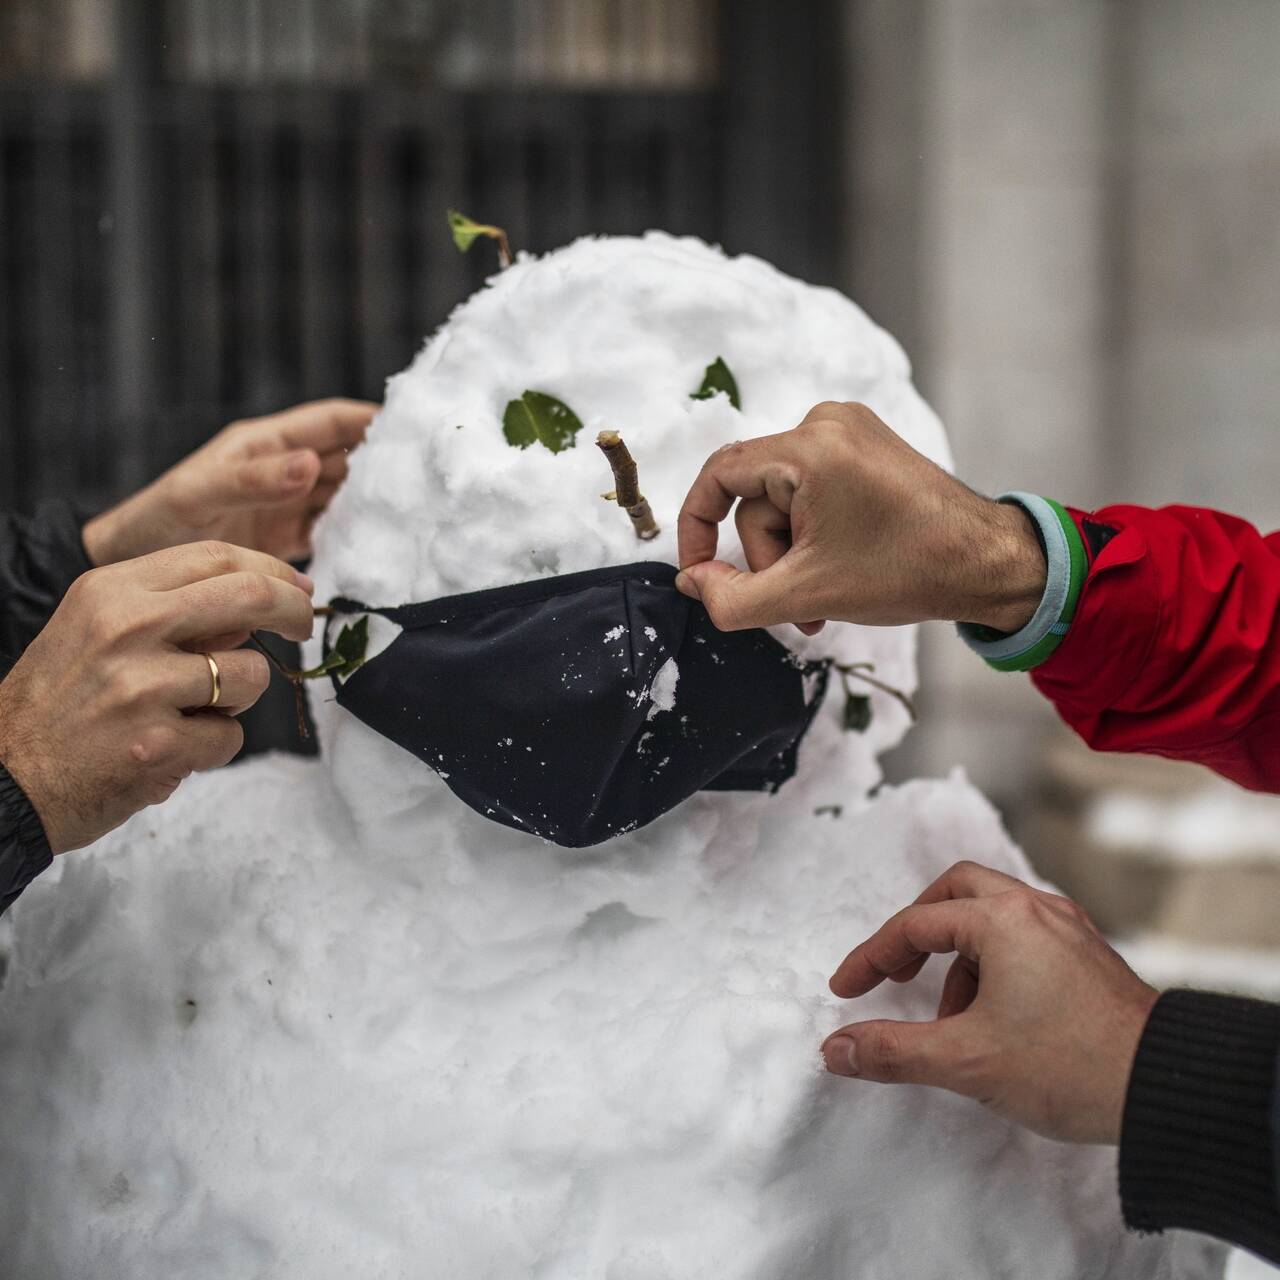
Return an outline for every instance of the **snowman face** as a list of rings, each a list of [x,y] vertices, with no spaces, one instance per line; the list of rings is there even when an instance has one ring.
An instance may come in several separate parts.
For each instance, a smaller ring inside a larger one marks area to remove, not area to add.
[[[404,373],[392,378],[368,439],[353,457],[350,476],[317,531],[314,566],[318,599],[341,595],[376,605],[397,605],[643,560],[676,562],[676,514],[692,480],[709,453],[726,443],[791,427],[822,399],[867,402],[916,448],[947,464],[942,427],[910,385],[907,361],[894,341],[840,294],[793,281],[757,259],[729,259],[701,243],[652,233],[642,239],[584,240],[541,259],[520,261],[459,308]],[[415,759],[324,700],[313,698],[324,751],[353,807],[369,815],[412,809],[443,790],[438,778]],[[810,640],[786,626],[774,634],[804,656],[875,662],[878,676],[906,690],[915,684],[910,630],[870,630],[837,623]],[[569,406],[584,424],[573,446],[555,453],[539,442],[517,449],[502,433],[503,410],[528,389],[551,394]],[[638,463],[640,485],[662,530],[654,541],[639,542],[625,513],[600,495],[614,487],[609,465],[593,442],[603,428],[620,432]],[[868,733],[840,745],[865,761],[900,736],[906,721],[887,706]],[[694,400],[707,365],[724,359],[740,388],[740,410],[724,394]],[[736,533],[730,521],[722,527],[720,556],[742,564]],[[374,620],[370,655],[385,647],[396,631]]]

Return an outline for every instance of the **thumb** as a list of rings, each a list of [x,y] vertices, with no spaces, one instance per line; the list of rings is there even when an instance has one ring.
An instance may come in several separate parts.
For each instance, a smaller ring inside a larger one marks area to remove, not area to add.
[[[779,586],[778,564],[757,573],[742,571],[724,561],[703,561],[678,573],[675,586],[683,593],[701,601],[717,628],[726,631],[769,626],[788,620]]]
[[[943,1020],[922,1022],[876,1020],[851,1024],[836,1031],[823,1043],[822,1052],[828,1070],[835,1074],[878,1082],[932,1085],[964,1093],[960,1076],[964,1056],[961,1043],[963,1014]]]
[[[228,488],[221,496],[231,505],[253,505],[297,498],[313,489],[320,472],[321,462],[315,450],[301,449],[278,455],[264,456],[239,463],[233,470]]]

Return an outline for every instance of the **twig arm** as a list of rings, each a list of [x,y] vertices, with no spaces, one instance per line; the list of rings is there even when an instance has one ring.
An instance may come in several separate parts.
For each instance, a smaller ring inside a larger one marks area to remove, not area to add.
[[[609,462],[614,476],[615,490],[609,497],[626,510],[639,540],[653,540],[660,531],[648,502],[640,493],[637,465],[625,443],[617,432],[607,430],[599,433],[596,443]]]

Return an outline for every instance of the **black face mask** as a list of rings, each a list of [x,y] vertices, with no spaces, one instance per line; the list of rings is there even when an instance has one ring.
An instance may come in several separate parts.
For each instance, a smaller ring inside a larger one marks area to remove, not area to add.
[[[763,630],[720,632],[702,606],[674,589],[675,568],[663,563],[639,563],[544,579],[416,604],[374,609],[344,598],[331,603],[335,614],[376,613],[404,628],[390,646],[335,686],[338,703],[371,727],[429,764],[464,803],[493,820],[568,847],[590,846],[648,823],[699,790],[775,790],[795,772],[797,747],[823,698],[830,663],[801,661]],[[679,670],[671,710],[657,709],[666,692],[655,678],[670,658]]]

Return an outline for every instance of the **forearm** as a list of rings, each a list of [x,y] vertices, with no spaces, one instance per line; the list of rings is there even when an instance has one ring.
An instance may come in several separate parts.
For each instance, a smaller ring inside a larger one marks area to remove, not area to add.
[[[1033,681],[1088,744],[1100,750],[1147,752],[1200,762],[1247,787],[1280,791],[1280,627],[1280,538],[1266,538],[1245,522],[1218,512],[1176,507],[1159,510],[1117,505],[1092,514],[1065,511],[1059,525],[1069,554],[1050,561],[1046,600],[1057,590],[1063,606],[1049,610],[1058,620],[1055,635],[1030,636],[992,637],[964,627],[966,638],[989,662],[1006,670],[1031,670]]]
[[[1120,1147],[1120,1191],[1127,1225],[1142,1232],[1181,1228],[1199,1231],[1243,1246],[1271,1260],[1280,1262],[1280,1209],[1277,1202],[1275,1122],[1277,1054],[1280,1050],[1280,1006],[1203,992],[1175,991],[1164,994],[1155,1006],[1138,1047],[1127,1094]]]
[[[34,516],[0,515],[0,675],[13,664],[48,620],[75,579],[92,567],[86,554],[81,535],[82,515],[69,503],[52,500],[42,505]]]
[[[4,766],[0,763],[0,914],[7,910],[33,879],[50,865],[53,856],[39,817],[22,789]]]

